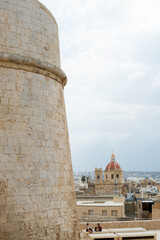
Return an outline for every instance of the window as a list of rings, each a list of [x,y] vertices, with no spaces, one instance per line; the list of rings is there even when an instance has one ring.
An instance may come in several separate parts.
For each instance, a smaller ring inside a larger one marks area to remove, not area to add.
[[[117,218],[117,210],[112,210],[111,212],[111,216],[116,216]]]
[[[102,210],[102,216],[107,216],[107,210]]]
[[[100,178],[100,176],[98,174],[97,177],[98,181]]]
[[[94,215],[94,211],[92,210],[88,210],[88,215]]]
[[[116,177],[119,178],[119,174],[117,174]]]
[[[107,178],[107,173],[106,175],[106,180]]]
[[[111,178],[114,179],[114,174],[111,174]]]

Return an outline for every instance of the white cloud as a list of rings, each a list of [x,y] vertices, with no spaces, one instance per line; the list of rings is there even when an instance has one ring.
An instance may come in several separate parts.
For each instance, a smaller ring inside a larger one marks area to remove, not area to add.
[[[133,170],[145,170],[146,165],[144,161],[148,161],[148,168],[155,170],[159,167],[159,158],[160,150],[157,146],[160,139],[160,127],[159,123],[160,113],[160,96],[159,92],[160,82],[160,75],[159,71],[160,59],[160,16],[159,12],[160,6],[160,1],[156,0],[98,0],[42,0],[40,1],[48,7],[55,17],[58,23],[60,40],[62,68],[66,73],[68,77],[68,83],[64,90],[65,96],[72,152],[73,164],[78,169],[83,168],[84,162],[89,161],[91,157],[94,164],[96,161],[97,156],[104,158],[106,152],[110,153],[114,147],[119,155],[119,159],[123,159],[121,165],[125,164],[125,169],[130,169],[130,161],[135,162],[132,165]],[[155,157],[155,169],[153,169],[151,162],[152,151],[156,152]],[[79,163],[77,167],[77,159]]]
[[[159,89],[160,85],[160,75],[156,77],[151,84],[151,87],[155,87],[154,88],[158,87]]]

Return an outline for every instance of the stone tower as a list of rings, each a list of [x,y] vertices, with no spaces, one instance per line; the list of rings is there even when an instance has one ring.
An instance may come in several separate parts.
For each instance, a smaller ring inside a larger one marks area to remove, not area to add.
[[[95,183],[102,183],[103,179],[102,170],[102,168],[95,168]]]
[[[0,3],[0,240],[37,240],[78,239],[78,224],[76,210],[76,206],[73,177],[65,109],[63,93],[63,88],[66,83],[66,76],[60,66],[59,45],[57,23],[52,15],[41,3],[36,0],[1,0]]]

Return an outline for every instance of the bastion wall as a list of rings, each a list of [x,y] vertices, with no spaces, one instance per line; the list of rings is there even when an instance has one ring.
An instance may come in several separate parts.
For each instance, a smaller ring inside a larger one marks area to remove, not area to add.
[[[0,240],[31,240],[78,239],[79,235],[72,168],[64,99],[63,92],[63,88],[66,83],[66,75],[60,68],[59,44],[57,24],[51,13],[40,3],[36,0],[1,0],[0,5]]]

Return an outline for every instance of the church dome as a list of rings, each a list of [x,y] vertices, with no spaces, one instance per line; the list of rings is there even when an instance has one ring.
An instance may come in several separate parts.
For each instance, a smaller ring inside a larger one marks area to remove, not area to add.
[[[105,171],[106,171],[119,170],[117,169],[121,170],[121,168],[119,164],[115,161],[115,156],[113,153],[111,156],[111,160],[109,164],[106,166]]]

